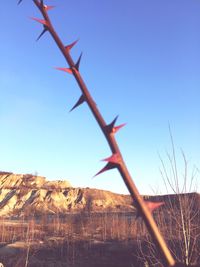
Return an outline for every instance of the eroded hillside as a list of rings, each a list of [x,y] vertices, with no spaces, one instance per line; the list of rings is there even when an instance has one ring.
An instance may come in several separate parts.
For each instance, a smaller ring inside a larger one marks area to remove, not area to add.
[[[103,211],[107,210],[114,211],[118,211],[122,210],[129,211],[133,209],[131,198],[128,196],[112,193],[108,191],[86,188],[73,188],[68,181],[46,181],[45,177],[30,175],[16,174],[5,172],[0,172],[0,216],[19,216],[29,215],[52,214],[81,211],[83,210],[92,211]]]

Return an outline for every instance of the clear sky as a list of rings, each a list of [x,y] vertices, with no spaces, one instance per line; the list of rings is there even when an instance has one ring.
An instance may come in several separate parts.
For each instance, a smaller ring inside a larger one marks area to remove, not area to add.
[[[200,1],[196,0],[86,0],[64,1],[48,0],[45,4],[56,5],[55,9],[48,12],[64,43],[68,44],[79,38],[79,42],[71,53],[75,61],[82,51],[83,55],[80,71],[105,120],[109,123],[118,114],[120,123],[126,122],[127,126],[117,133],[116,137],[129,170],[138,188],[141,193],[152,193],[152,189],[164,192],[162,179],[159,170],[161,166],[159,155],[166,161],[166,151],[171,151],[168,123],[171,127],[178,157],[178,162],[182,167],[180,152],[181,147],[189,161],[189,169],[200,166],[200,35]],[[112,170],[92,179],[93,175],[105,165],[100,160],[112,155],[105,139],[86,104],[71,113],[68,112],[80,96],[80,91],[72,76],[55,70],[55,66],[66,67],[65,61],[48,33],[38,43],[34,41],[42,30],[41,25],[29,19],[29,17],[42,18],[32,1],[24,0],[18,7],[15,0],[10,1],[2,1],[0,11],[1,38],[0,45],[0,126],[0,170],[9,171],[16,173],[37,173],[50,179],[67,179],[75,186],[107,189],[115,192],[126,193],[126,189],[120,176],[116,170]]]

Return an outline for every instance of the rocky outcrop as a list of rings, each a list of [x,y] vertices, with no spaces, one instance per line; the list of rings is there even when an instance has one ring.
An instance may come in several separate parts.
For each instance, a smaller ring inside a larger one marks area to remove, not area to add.
[[[103,211],[108,210],[117,211],[124,210],[129,211],[133,209],[131,198],[128,196],[112,193],[107,191],[87,188],[73,188],[69,182],[65,181],[46,181],[45,177],[38,176],[27,174],[25,175],[0,172],[0,216],[7,216],[5,217],[15,216],[19,217],[21,216],[49,214],[64,214],[69,212],[88,211]]]

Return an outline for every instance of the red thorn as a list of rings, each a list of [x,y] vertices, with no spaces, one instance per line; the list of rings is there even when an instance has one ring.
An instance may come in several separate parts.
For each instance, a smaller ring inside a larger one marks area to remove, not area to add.
[[[80,62],[80,60],[81,62],[82,52],[78,59],[77,63],[75,65],[76,70],[79,71]]]
[[[107,132],[107,133],[111,134],[109,133],[115,133],[121,128],[127,124],[125,123],[118,126],[115,126],[115,124],[118,118],[118,116],[116,116],[114,120],[108,125],[105,127],[105,128]]]
[[[54,6],[50,6],[44,5],[45,10],[48,11],[56,7]]]
[[[118,126],[113,127],[112,129],[112,133],[116,133],[117,131],[126,125],[126,123],[122,124]]]
[[[164,202],[157,202],[145,201],[146,206],[147,206],[151,213],[156,209],[165,204]]]
[[[31,19],[36,21],[46,26],[48,26],[48,24],[46,20],[39,19],[31,17]]]
[[[161,206],[165,204],[164,202],[158,202],[144,201],[147,207],[151,213],[154,213],[152,212]],[[137,209],[136,218],[136,219],[140,217],[141,216],[141,212],[138,210]]]
[[[67,51],[68,50],[69,51],[70,50],[74,47],[79,40],[78,40],[74,41],[74,42],[70,44],[65,47]]]
[[[121,160],[121,156],[117,153],[116,153],[111,156],[107,158],[103,159],[103,161],[106,161],[112,163],[119,164]]]
[[[116,116],[114,120],[109,124],[105,126],[105,128],[106,132],[110,134],[113,130],[115,124],[118,118],[118,116]]]
[[[115,164],[108,162],[106,166],[101,169],[98,173],[93,176],[94,177],[95,177],[102,173],[111,169],[116,168],[116,164]]]
[[[66,72],[72,74],[72,72],[71,68],[64,68],[56,67],[55,69]]]
[[[82,95],[81,96],[74,106],[72,108],[70,111],[71,112],[72,111],[83,103],[84,103],[85,99],[85,97],[86,96]]]

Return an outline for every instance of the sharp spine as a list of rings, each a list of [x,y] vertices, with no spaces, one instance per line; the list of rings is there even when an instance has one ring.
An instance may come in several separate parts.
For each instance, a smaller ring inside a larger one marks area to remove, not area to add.
[[[93,176],[95,177],[102,173],[115,168],[117,167],[117,165],[113,163],[108,162],[105,167],[104,167],[96,174]]]
[[[72,111],[79,106],[85,102],[85,97],[86,96],[82,95],[81,96],[76,103],[72,108],[70,111],[71,112]]]
[[[115,124],[118,118],[118,114],[115,118],[110,124],[105,126],[105,129],[107,133],[111,133],[113,130]]]
[[[114,127],[113,127],[111,132],[114,133],[115,133],[127,124],[125,123],[122,124]]]
[[[37,18],[31,17],[31,19],[36,21],[46,26],[48,26],[48,24],[46,20],[39,19]]]
[[[79,71],[80,63],[82,57],[82,53],[81,53],[76,64],[75,65],[76,70]]]
[[[73,73],[71,68],[66,68],[56,67],[57,70],[63,71],[68,73],[71,74]]]
[[[43,30],[36,40],[37,41],[48,31],[46,27],[44,25],[44,29]]]
[[[47,11],[51,10],[52,9],[56,7],[54,6],[50,6],[44,5],[44,9]]]
[[[66,46],[65,45],[65,49],[69,51],[70,50],[74,47],[79,40],[77,40],[72,43]]]
[[[115,153],[113,154],[109,157],[102,160],[102,161],[106,161],[112,163],[119,164],[121,161],[121,155],[120,157],[119,153]]]

